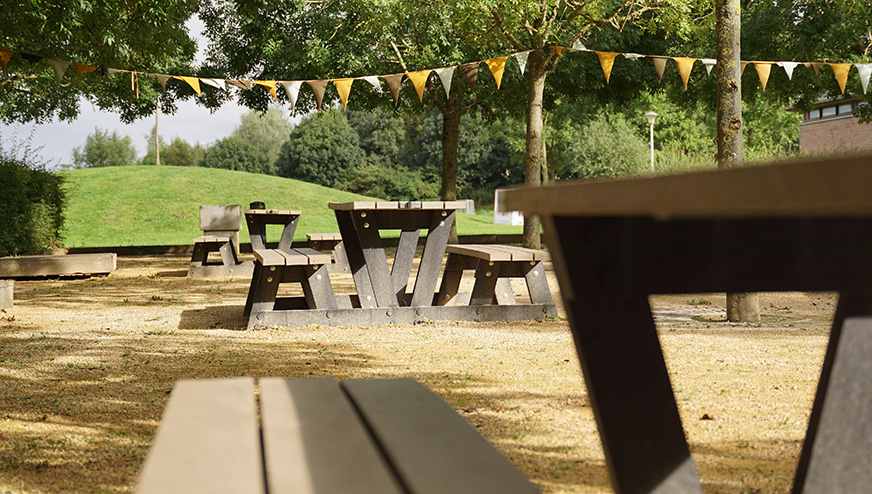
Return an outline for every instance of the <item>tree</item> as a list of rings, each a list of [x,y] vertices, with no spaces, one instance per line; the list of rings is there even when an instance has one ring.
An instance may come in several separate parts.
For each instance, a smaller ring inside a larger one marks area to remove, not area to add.
[[[203,158],[205,154],[205,149],[198,143],[192,145],[186,141],[178,137],[174,137],[168,146],[161,148],[161,164],[172,166],[197,166]]]
[[[86,168],[112,166],[124,166],[133,164],[136,159],[136,151],[129,136],[119,136],[116,130],[111,133],[95,128],[94,133],[88,135],[83,147],[77,147],[73,149],[73,162],[75,167]]]
[[[218,168],[255,173],[264,173],[271,168],[269,159],[262,149],[256,147],[250,143],[237,136],[230,136],[218,141],[207,149],[199,165],[205,167]]]
[[[80,102],[84,99],[103,109],[117,112],[124,122],[154,113],[158,86],[156,81],[146,77],[138,77],[139,93],[131,89],[131,78],[129,74],[101,76],[105,67],[143,71],[164,74],[190,74],[196,46],[184,24],[197,10],[199,0],[160,0],[83,2],[78,0],[30,0],[25,2],[5,2],[3,6],[4,24],[0,47],[14,51],[0,82],[0,118],[5,122],[47,122],[55,118],[70,121],[78,115]],[[175,110],[174,99],[192,96],[194,92],[180,84],[170,84],[160,103],[164,112],[171,113]],[[74,67],[68,67],[59,84],[51,65],[41,57],[87,65],[96,70],[78,76]],[[35,61],[26,61],[22,54],[35,55]]]
[[[350,171],[364,164],[365,154],[359,145],[359,136],[349,124],[344,114],[337,110],[325,110],[303,119],[291,133],[288,141],[283,146],[277,164],[277,168],[281,176],[302,180],[334,188],[344,188],[344,181]]]
[[[251,111],[242,116],[240,123],[231,136],[237,137],[263,153],[266,157],[268,162],[262,173],[276,174],[275,165],[283,145],[288,139],[293,126],[285,117],[281,109],[271,105],[266,112]]]
[[[163,137],[157,134],[157,128],[152,127],[146,137],[146,153],[140,161],[141,165],[157,165],[157,148],[165,149],[166,145]],[[159,146],[155,145],[159,142]]]

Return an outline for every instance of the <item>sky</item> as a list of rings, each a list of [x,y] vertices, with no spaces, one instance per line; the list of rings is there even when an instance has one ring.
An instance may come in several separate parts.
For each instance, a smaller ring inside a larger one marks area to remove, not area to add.
[[[19,141],[30,139],[31,149],[36,149],[42,160],[57,166],[72,163],[72,148],[83,146],[88,135],[98,128],[102,131],[116,131],[121,136],[130,136],[140,158],[146,154],[146,139],[154,125],[154,116],[140,119],[131,124],[124,124],[115,113],[101,111],[86,101],[82,101],[80,116],[72,122],[60,122],[56,120],[49,124],[37,125],[0,125],[0,134],[4,139],[14,134]],[[167,143],[178,137],[192,144],[199,143],[205,146],[230,135],[238,125],[242,116],[250,110],[229,102],[214,113],[190,100],[178,102],[176,114],[170,115],[161,114],[158,118],[159,133]],[[203,59],[203,48],[205,41],[201,34],[203,26],[199,18],[192,18],[187,25],[193,37],[199,41],[200,48],[197,58],[199,62]]]

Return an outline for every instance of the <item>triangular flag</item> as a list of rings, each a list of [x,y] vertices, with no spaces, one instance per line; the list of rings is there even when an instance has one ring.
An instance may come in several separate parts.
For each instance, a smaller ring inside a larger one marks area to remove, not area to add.
[[[379,80],[377,76],[365,76],[363,77],[359,78],[368,82],[380,93],[382,92],[381,86]]]
[[[159,82],[161,85],[163,90],[166,90],[166,84],[169,79],[173,77],[169,75],[157,74],[152,74],[152,76],[156,78]]]
[[[4,48],[0,48],[0,65],[2,65],[2,69],[5,71],[8,63],[14,53],[13,51]]]
[[[441,68],[435,69],[435,71],[439,77],[442,83],[446,95],[446,99],[450,97],[450,91],[452,80],[456,69],[456,65],[451,67]]]
[[[287,94],[291,104],[290,113],[293,113],[297,100],[299,91],[303,81],[281,81],[280,83],[284,88]]]
[[[512,55],[517,61],[522,75],[524,74],[528,58],[531,51],[526,51],[522,52],[519,52]]]
[[[678,66],[679,72],[685,89],[686,89],[691,71],[694,63],[697,60],[693,58],[681,57],[673,57]]]
[[[84,73],[89,72],[94,72],[97,68],[96,66],[81,64],[76,63],[75,66],[78,77],[81,79]]]
[[[477,79],[479,68],[479,62],[474,62],[459,66],[471,90],[474,91]]]
[[[318,111],[322,110],[321,109],[323,98],[326,88],[328,81],[326,80],[312,80],[308,81],[304,81],[311,87],[315,99]]]
[[[642,58],[645,58],[646,56],[641,54],[635,53],[622,53],[623,57],[629,60],[633,61],[637,61]]]
[[[741,70],[740,75],[743,75],[746,67],[752,62],[745,61],[741,61]]]
[[[199,96],[201,92],[199,81],[199,78],[194,77],[180,76],[173,76],[174,78],[179,79],[188,83],[194,90]]]
[[[497,89],[499,89],[501,84],[501,80],[504,72],[505,66],[508,56],[504,57],[496,58],[493,59],[485,60],[485,62],[490,69],[495,79],[496,83]]]
[[[107,67],[102,67],[100,68],[102,76],[103,75],[111,75],[118,74],[124,72],[123,70]]]
[[[277,92],[276,87],[277,81],[273,80],[257,80],[253,82],[268,89],[269,93],[277,100]]]
[[[573,43],[571,49],[581,51],[587,51],[587,49],[583,43],[578,39],[576,39]]]
[[[771,72],[771,68],[772,62],[757,62],[753,62],[762,86],[762,90],[765,91],[769,77]]]
[[[63,76],[66,70],[70,64],[70,62],[51,59],[47,59],[52,68],[55,74],[56,78],[56,83],[60,84]]]
[[[428,78],[432,70],[425,70],[421,71],[406,73],[407,76],[412,83],[416,91],[419,96],[419,100],[423,103],[423,94],[426,84]]]
[[[41,61],[44,57],[37,55],[26,53],[20,53],[20,56],[25,60],[32,64],[39,63],[37,62]]]
[[[555,46],[551,46],[551,48],[558,56],[562,56],[564,52],[567,48],[560,46],[553,45]]]
[[[248,80],[226,80],[226,82],[232,85],[241,89],[250,90],[252,89],[252,81]]]
[[[804,65],[813,69],[816,75],[819,75],[820,69],[825,65],[824,63],[816,62],[812,62],[808,63],[804,63]]]
[[[333,79],[334,85],[335,85],[339,95],[341,101],[343,105],[343,109],[347,109],[347,102],[354,79],[352,78],[345,78],[341,79]]]
[[[798,62],[789,62],[784,61],[780,62],[775,63],[784,69],[787,75],[789,80],[792,80],[792,77],[794,70],[799,64]]]
[[[224,79],[206,78],[202,78],[199,80],[203,83],[221,90],[225,90],[226,88]]]
[[[872,63],[857,63],[853,65],[855,65],[858,71],[860,78],[864,94],[866,94],[868,84],[870,80],[870,75],[872,75]]]
[[[398,104],[399,92],[404,74],[394,74],[390,75],[380,76],[384,79],[394,100],[395,106]]]
[[[706,69],[707,73],[707,75],[710,75],[713,68],[714,67],[715,67],[717,62],[716,59],[700,59],[700,60],[704,65]]]
[[[667,57],[651,56],[655,71],[658,76],[658,81],[662,83],[662,76],[664,72],[666,63],[668,59]]]
[[[842,94],[844,94],[846,86],[847,79],[850,68],[853,65],[850,63],[830,63],[829,65],[832,69],[840,88]]]
[[[598,57],[604,74],[606,79],[607,83],[609,83],[611,73],[615,59],[619,53],[607,52],[603,52],[595,51]]]

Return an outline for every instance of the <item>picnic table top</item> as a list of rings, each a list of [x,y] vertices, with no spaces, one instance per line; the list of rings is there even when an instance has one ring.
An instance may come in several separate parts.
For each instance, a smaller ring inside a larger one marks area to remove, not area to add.
[[[466,209],[467,206],[465,201],[374,201],[370,202],[365,201],[361,202],[328,203],[329,209],[342,211],[355,210],[425,210]]]
[[[639,216],[663,218],[843,216],[872,216],[872,155],[842,158],[798,161],[720,170],[713,170],[677,175],[615,180],[566,182],[553,185],[512,189],[501,195],[501,209],[549,215],[620,216]]]
[[[298,210],[289,210],[267,209],[247,209],[243,211],[247,216],[251,215],[256,216],[298,216],[302,215],[302,211]]]

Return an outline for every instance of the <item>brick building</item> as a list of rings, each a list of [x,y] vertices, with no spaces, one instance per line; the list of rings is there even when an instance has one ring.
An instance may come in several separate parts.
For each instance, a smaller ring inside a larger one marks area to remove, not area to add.
[[[815,106],[813,110],[805,113],[800,128],[800,148],[803,153],[814,154],[824,152],[851,152],[872,150],[872,124],[861,124],[854,115],[854,111],[858,103],[857,99],[822,102]]]

